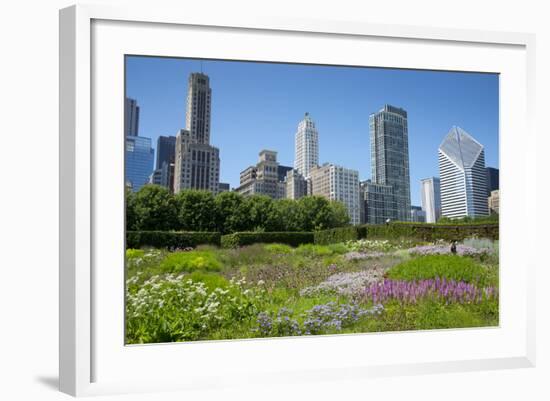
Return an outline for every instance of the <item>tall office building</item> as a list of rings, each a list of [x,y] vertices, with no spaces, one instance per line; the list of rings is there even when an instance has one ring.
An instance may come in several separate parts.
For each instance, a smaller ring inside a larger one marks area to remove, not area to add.
[[[269,150],[262,150],[259,154],[259,162],[254,166],[250,166],[240,173],[240,185],[235,191],[245,196],[257,194],[270,196],[271,198],[280,199],[285,197],[286,189],[286,184],[279,180],[278,169],[279,165],[277,161],[277,152]]]
[[[491,167],[486,167],[487,189],[487,197],[491,196],[492,191],[498,190],[499,188],[499,169]]]
[[[125,136],[139,136],[139,113],[140,109],[138,105],[136,100],[127,97],[125,98],[124,117],[124,128]]]
[[[306,112],[303,120],[298,124],[298,128],[295,137],[295,152],[294,169],[307,179],[309,177],[311,168],[319,164],[319,156],[318,133],[314,122],[308,113]]]
[[[394,193],[394,187],[390,185],[379,184],[373,183],[371,180],[361,181],[360,190],[363,211],[362,214],[362,223],[375,224],[383,224],[388,221],[393,221],[397,220],[398,215],[396,199]]]
[[[185,189],[198,189],[212,191],[215,195],[219,190],[219,184],[220,164],[219,149],[210,145],[211,96],[211,89],[209,85],[209,77],[201,73],[193,73],[189,75],[186,114],[186,129],[181,129],[176,136],[175,151],[174,184],[174,192],[177,193]]]
[[[316,166],[310,169],[311,183],[311,194],[322,196],[330,200],[339,201],[345,205],[350,219],[350,223],[354,225],[360,224],[359,178],[359,174],[357,170],[349,169],[329,163],[326,163],[321,166]]]
[[[426,215],[426,223],[435,223],[440,218],[441,214],[441,193],[440,182],[439,178],[435,177],[429,177],[431,178],[421,179],[421,199],[422,209]]]
[[[490,213],[494,213],[499,214],[499,191],[498,189],[492,191],[490,196],[488,198],[488,205]]]
[[[176,147],[174,175],[174,192],[177,193],[186,189],[197,189],[210,191],[217,195],[219,189],[219,177],[220,161],[218,148],[212,146],[208,144],[194,142],[189,130],[181,129],[176,137]]]
[[[211,105],[211,89],[209,83],[209,78],[206,74],[200,73],[191,73],[188,79],[188,89],[186,115],[186,128],[190,133],[191,139],[193,143],[210,144]]]
[[[126,136],[125,157],[125,176],[126,186],[130,188],[136,193],[141,187],[149,182],[149,177],[153,171],[154,161],[154,151],[151,145],[151,139],[149,138],[137,136]]]
[[[407,112],[403,109],[386,104],[379,112],[371,114],[369,119],[371,154],[372,184],[392,186],[397,208],[397,220],[404,221],[410,221],[410,212],[411,208],[410,193],[409,159],[408,142],[408,127]]]
[[[278,172],[278,180],[282,182],[283,181],[285,181],[286,176],[289,171],[293,170],[293,167],[288,166],[278,165],[277,174]]]
[[[426,222],[426,214],[424,210],[419,206],[411,206],[411,221],[413,222],[417,222],[421,223]]]
[[[286,191],[286,198],[295,200],[300,198],[306,196],[308,192],[308,184],[306,179],[295,169],[292,169],[287,172],[285,179]]]
[[[156,169],[161,169],[164,162],[168,164],[175,162],[175,152],[176,136],[159,136],[157,140],[156,159]]]
[[[445,137],[438,150],[441,191],[441,207],[443,216],[453,218],[484,216],[489,214],[488,208],[485,163],[483,146],[464,130],[459,127],[454,126]]]

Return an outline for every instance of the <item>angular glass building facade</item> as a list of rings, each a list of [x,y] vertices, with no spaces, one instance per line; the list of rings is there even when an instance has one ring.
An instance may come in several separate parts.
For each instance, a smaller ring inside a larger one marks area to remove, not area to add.
[[[126,186],[130,188],[135,192],[139,190],[141,187],[149,182],[149,178],[153,171],[154,163],[154,151],[151,145],[151,139],[149,138],[136,136],[127,136],[126,141],[125,156],[126,154],[125,167],[125,178]]]
[[[441,200],[442,216],[452,218],[484,216],[489,215],[487,196],[487,191],[484,150],[483,146],[464,130],[459,127],[453,126],[438,149],[441,192]]]
[[[397,221],[410,221],[411,217],[410,212],[411,208],[410,191],[409,157],[408,142],[408,127],[407,112],[403,109],[386,104],[379,112],[370,115],[369,121],[370,131],[372,184],[384,185],[393,187],[393,193],[397,207]],[[378,221],[379,217],[373,217]]]

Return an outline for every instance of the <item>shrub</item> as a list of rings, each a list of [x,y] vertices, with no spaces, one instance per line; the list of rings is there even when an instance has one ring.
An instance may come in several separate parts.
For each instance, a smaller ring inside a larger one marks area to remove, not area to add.
[[[292,253],[293,249],[293,248],[288,245],[284,244],[274,243],[272,244],[268,244],[264,245],[264,249],[268,251],[269,252],[277,254],[287,254]]]
[[[139,258],[143,257],[145,253],[144,250],[140,249],[127,249],[126,252],[126,258],[128,259],[132,259]]]
[[[458,282],[463,281],[469,283],[473,283],[482,286],[488,285],[488,270],[484,267],[471,259],[454,255],[430,255],[414,258],[401,263],[391,268],[387,273],[387,277],[394,280],[409,280],[407,281],[441,278]]]
[[[183,232],[161,231],[126,231],[126,248],[139,248],[145,246],[150,246],[158,248],[179,248],[194,247],[200,244],[220,245],[220,233],[216,232]]]
[[[177,252],[171,253],[161,262],[160,267],[161,272],[166,273],[193,272],[197,270],[209,272],[221,270],[222,265],[213,252],[207,251],[190,251],[186,252]]]
[[[280,243],[292,246],[298,246],[307,243],[312,243],[314,238],[312,232],[239,232],[221,236],[221,246],[225,248],[233,248],[258,243]]]
[[[316,244],[320,244],[323,245],[327,244],[343,242],[365,238],[367,234],[367,230],[366,226],[351,226],[349,227],[343,227],[318,231],[315,232],[315,236],[314,240]]]
[[[342,244],[321,245],[311,244],[303,244],[298,247],[295,251],[295,253],[304,256],[314,257],[321,256],[328,256],[336,254],[341,254],[347,252],[347,248]]]
[[[427,241],[434,241],[440,239],[449,241],[454,240],[461,240],[471,237],[483,237],[497,240],[499,236],[499,227],[498,223],[488,224],[477,224],[473,223],[467,224],[456,224],[450,225],[434,224],[416,223],[397,222],[386,225],[367,225],[367,238],[378,237],[389,239],[395,239],[403,237],[411,237],[421,239]]]

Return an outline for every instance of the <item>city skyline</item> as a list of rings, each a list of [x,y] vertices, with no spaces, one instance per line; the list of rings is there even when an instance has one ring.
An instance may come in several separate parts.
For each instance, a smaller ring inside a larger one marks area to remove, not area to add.
[[[221,151],[220,182],[229,182],[232,188],[239,187],[239,174],[246,166],[255,164],[258,152],[263,148],[277,151],[280,165],[293,166],[296,126],[308,110],[314,119],[319,133],[319,165],[328,162],[358,170],[360,180],[371,179],[371,166],[368,118],[388,103],[407,110],[409,117],[409,137],[411,204],[420,205],[419,184],[421,179],[437,175],[437,149],[455,118],[462,116],[467,123],[457,122],[460,126],[477,126],[481,131],[477,134],[475,128],[467,130],[485,144],[487,165],[498,167],[498,77],[488,74],[454,73],[357,68],[236,62],[204,61],[203,67],[210,78],[212,91],[212,117],[211,140]],[[154,144],[159,136],[174,136],[186,124],[187,76],[201,67],[197,60],[129,57],[127,61],[127,96],[135,98],[140,106],[140,135],[150,137]],[[338,81],[342,88],[331,91],[333,85],[323,77]],[[448,91],[452,86],[456,89],[451,97],[434,96]],[[411,102],[412,93],[418,93],[420,86],[423,92]],[[314,82],[321,82],[322,89],[311,88]],[[326,91],[327,97],[319,96],[319,90]],[[357,98],[357,86],[364,95]],[[443,104],[439,107],[432,106],[435,101]]]

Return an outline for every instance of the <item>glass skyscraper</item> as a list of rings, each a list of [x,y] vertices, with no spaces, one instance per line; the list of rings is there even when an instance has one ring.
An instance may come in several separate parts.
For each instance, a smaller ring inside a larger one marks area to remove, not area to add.
[[[135,99],[127,98],[126,96],[125,100],[124,117],[124,124],[125,136],[139,136],[139,113],[140,109]]]
[[[150,175],[152,174],[154,165],[154,151],[151,145],[151,139],[149,138],[137,136],[126,136],[126,153],[125,168],[125,175],[126,185],[136,192],[144,185],[148,183]]]
[[[369,119],[371,154],[372,184],[392,186],[397,212],[397,221],[410,221],[411,217],[410,183],[408,141],[408,127],[407,112],[403,109],[386,104],[379,112],[371,114]],[[369,216],[375,220],[379,220],[377,216]]]
[[[464,130],[459,127],[453,126],[438,149],[441,192],[441,201],[442,215],[446,217],[457,218],[468,216],[485,216],[489,214],[488,206],[484,150],[483,146]]]

